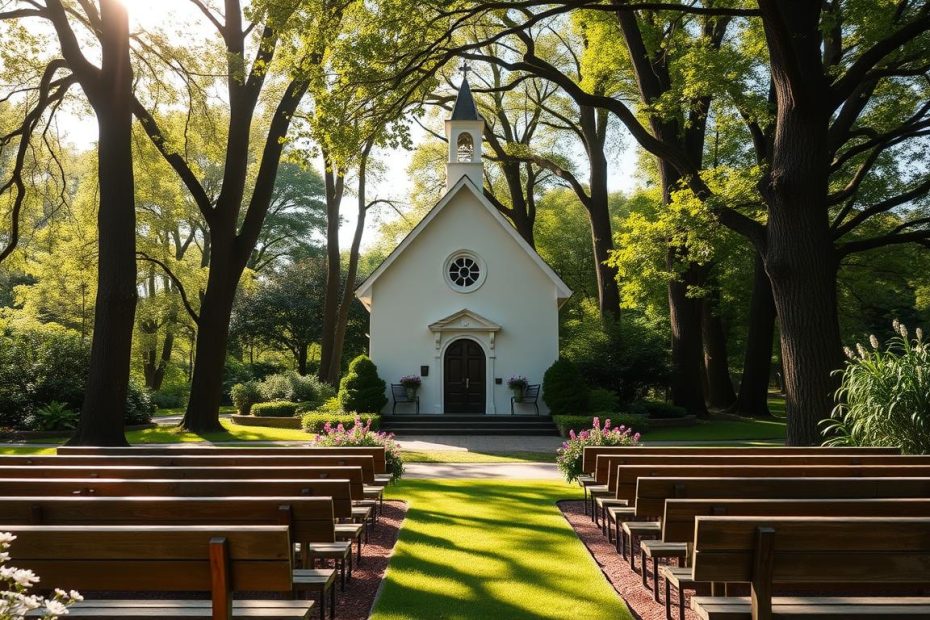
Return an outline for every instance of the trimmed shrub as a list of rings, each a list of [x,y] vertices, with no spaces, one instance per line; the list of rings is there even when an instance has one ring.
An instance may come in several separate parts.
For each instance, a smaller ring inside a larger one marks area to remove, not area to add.
[[[575,412],[588,412],[588,402],[589,392],[575,364],[569,360],[560,357],[545,373],[543,380],[543,399],[553,415],[563,415]]]
[[[338,396],[342,411],[356,411],[364,413],[380,413],[388,401],[385,395],[386,383],[378,376],[376,365],[365,355],[360,355],[351,362],[347,373],[341,380]]]
[[[301,375],[295,372],[286,374],[291,383],[292,391],[292,400],[303,403],[309,403],[312,409],[318,408],[327,400],[335,396],[335,390],[332,386],[320,381],[315,375]]]
[[[252,406],[251,415],[258,417],[295,417],[297,410],[297,404],[289,401],[271,401],[267,402],[256,403]]]
[[[619,398],[616,393],[610,390],[601,388],[591,389],[589,396],[589,409],[594,412],[609,411],[617,411],[619,408]]]
[[[900,447],[904,454],[930,454],[930,342],[926,341],[922,330],[918,328],[913,340],[904,325],[895,320],[893,324],[895,334],[884,348],[874,335],[870,337],[871,350],[858,343],[856,352],[846,348],[847,362],[842,374],[842,383],[835,396],[837,404],[830,417],[822,422],[827,445],[866,446],[883,446]]]
[[[656,419],[675,419],[684,417],[688,414],[686,409],[669,403],[653,400],[642,400],[632,403],[627,407],[631,413],[647,415],[651,418]]]
[[[572,431],[576,433],[592,428],[593,420],[597,418],[605,421],[609,420],[614,427],[630,428],[636,433],[643,433],[649,429],[649,420],[644,416],[627,413],[615,413],[604,412],[594,415],[561,415],[553,416],[553,420],[563,437],[569,437]]]
[[[356,418],[359,418],[363,424],[370,424],[371,430],[376,431],[380,430],[381,415],[372,414],[335,413],[320,411],[313,411],[303,414],[301,420],[301,426],[304,431],[311,433],[319,433],[324,431],[327,423],[336,428],[341,423],[344,427],[348,427],[354,424]]]
[[[262,395],[257,382],[253,381],[236,384],[231,388],[230,393],[231,399],[233,404],[241,415],[249,415],[253,406],[258,403],[262,402]]]
[[[124,421],[127,426],[148,424],[152,422],[152,418],[156,410],[156,406],[152,398],[151,392],[142,385],[133,379],[130,379],[128,386],[127,400]]]

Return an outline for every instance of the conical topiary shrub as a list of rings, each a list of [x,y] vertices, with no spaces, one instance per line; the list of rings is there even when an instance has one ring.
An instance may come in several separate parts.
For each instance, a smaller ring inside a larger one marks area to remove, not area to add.
[[[350,363],[347,374],[341,379],[338,398],[343,410],[347,412],[368,413],[380,413],[387,403],[387,399],[385,395],[386,384],[378,375],[376,366],[367,355],[360,355]]]
[[[550,409],[551,415],[568,415],[584,413],[588,411],[588,403],[589,391],[578,369],[574,363],[561,357],[545,372],[543,382],[543,399]]]

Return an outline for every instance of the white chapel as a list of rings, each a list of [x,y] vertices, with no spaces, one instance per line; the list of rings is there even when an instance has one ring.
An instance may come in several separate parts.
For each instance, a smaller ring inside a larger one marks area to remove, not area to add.
[[[506,384],[510,376],[525,376],[530,384],[541,384],[545,370],[558,358],[558,310],[573,292],[483,195],[482,139],[484,123],[476,107],[467,81],[463,80],[450,118],[444,122],[448,147],[446,194],[355,292],[370,313],[370,355],[388,386],[386,413],[390,414],[394,405],[390,386],[406,375],[421,375],[419,395],[421,414],[511,414],[511,392]],[[517,403],[515,414],[535,414],[534,406]],[[410,404],[399,404],[396,414],[414,413]],[[538,403],[541,413],[547,413],[542,397]]]

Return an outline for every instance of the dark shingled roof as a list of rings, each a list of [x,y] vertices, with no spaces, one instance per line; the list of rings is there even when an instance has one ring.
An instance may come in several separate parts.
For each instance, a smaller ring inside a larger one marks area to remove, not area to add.
[[[468,81],[463,78],[453,109],[450,120],[480,120]]]

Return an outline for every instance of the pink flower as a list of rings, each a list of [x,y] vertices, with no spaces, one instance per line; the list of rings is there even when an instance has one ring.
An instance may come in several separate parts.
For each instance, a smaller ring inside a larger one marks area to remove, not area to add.
[[[580,437],[583,441],[589,438],[591,434],[590,431],[586,430],[581,432]]]
[[[345,431],[343,424],[339,423],[337,427],[337,431],[340,433],[344,433]]]
[[[611,421],[609,418],[605,421],[604,425],[604,429],[605,431],[609,429],[611,425]]]
[[[635,441],[639,441],[641,434],[640,433],[636,433],[633,437],[634,442]]]
[[[574,430],[572,428],[569,433],[570,439],[575,440],[576,438],[576,434]]]
[[[593,428],[596,429],[600,429],[600,421],[599,417],[594,417],[593,420]]]

